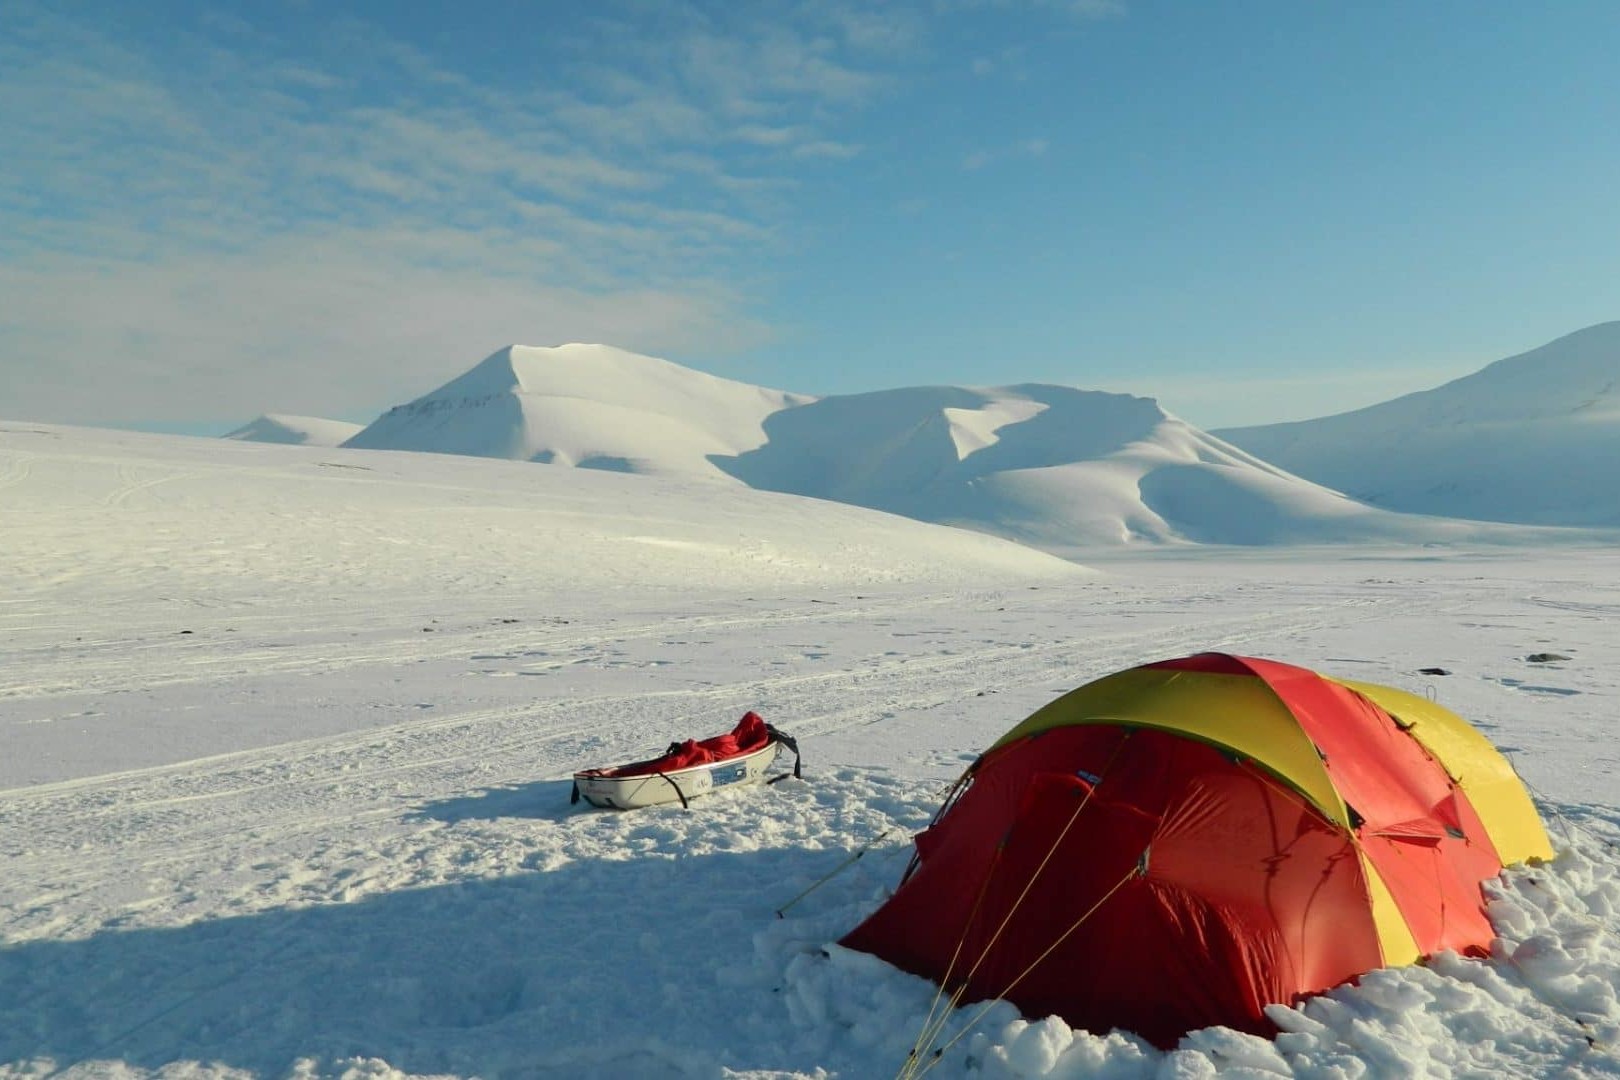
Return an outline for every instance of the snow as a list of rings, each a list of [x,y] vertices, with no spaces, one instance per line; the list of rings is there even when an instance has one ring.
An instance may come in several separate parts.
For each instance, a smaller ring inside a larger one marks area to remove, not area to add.
[[[425,397],[391,410],[344,444],[351,448],[409,450],[503,458],[627,473],[740,482],[757,489],[832,500],[1001,536],[1066,557],[1098,545],[1260,545],[1326,543],[1591,543],[1592,535],[1453,521],[1376,509],[1284,471],[1167,413],[1152,399],[1039,384],[995,388],[913,387],[817,399],[718,378],[659,359],[600,345],[571,344],[552,348],[509,346]]]
[[[1620,321],[1592,326],[1437,388],[1345,414],[1306,421],[1229,430],[1216,433],[1262,457],[1306,477],[1385,508],[1476,519],[1576,526],[1620,526],[1620,495],[1612,474],[1620,455]]]
[[[965,1005],[947,1023],[930,1076],[1021,1078],[1620,1076],[1620,813],[1614,721],[1620,688],[1620,553],[1611,546],[1482,545],[1093,549],[1082,567],[986,537],[852,507],[692,479],[619,475],[485,459],[196,439],[5,423],[0,437],[0,1077],[659,1077],[821,1080],[896,1076],[932,1006],[934,986],[832,943],[882,900],[947,784],[996,737],[1059,692],[1132,663],[1208,649],[1234,650],[1436,695],[1508,752],[1538,796],[1559,856],[1492,885],[1493,957],[1386,970],[1273,1014],[1283,1033],[1272,1041],[1210,1028],[1166,1054],[1125,1032],[1089,1033],[1000,1004]],[[726,729],[749,707],[801,740],[807,779],[622,815],[568,805],[569,774]],[[860,849],[849,867],[795,900]]]
[[[281,414],[265,414],[251,422],[226,434],[223,438],[248,441],[331,447],[338,446],[362,430],[363,425],[347,422],[310,417]]]
[[[809,398],[723,379],[665,361],[608,346],[576,343],[554,347],[507,346],[430,394],[388,412],[348,441],[348,447],[464,454],[659,475],[723,478],[709,457],[742,453],[765,441],[761,425],[768,415]]]
[[[941,412],[949,426],[949,432],[960,461],[1000,441],[997,433],[1001,427],[1030,420],[1048,407],[1044,403],[1028,399],[1007,398],[998,400],[992,399],[977,409],[942,408]]]
[[[268,413],[224,435],[224,439],[237,439],[246,442],[280,442],[292,445],[308,445],[312,447],[336,447],[359,433],[364,424],[351,424],[341,419],[322,419],[317,416],[288,416],[283,413]]]

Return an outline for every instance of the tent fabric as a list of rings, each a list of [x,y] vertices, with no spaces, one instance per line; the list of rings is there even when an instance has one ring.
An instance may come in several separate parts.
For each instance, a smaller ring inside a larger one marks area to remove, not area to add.
[[[1379,705],[1441,764],[1451,778],[1461,787],[1480,816],[1504,863],[1553,858],[1553,852],[1526,788],[1507,759],[1474,727],[1437,703],[1399,689],[1360,682],[1334,680]]]
[[[1297,788],[1331,819],[1349,825],[1349,814],[1321,764],[1320,756],[1293,716],[1262,681],[1251,678],[1212,679],[1171,668],[1150,665],[1111,675],[1076,689],[1046,705],[1001,738],[997,746],[1052,728],[1078,724],[1125,724],[1160,728],[1231,749],[1271,770],[1281,782]]]
[[[653,775],[720,761],[761,750],[770,742],[771,736],[766,722],[756,712],[748,711],[731,732],[700,741],[690,739],[672,744],[664,755],[657,758],[616,767],[589,771],[591,775],[618,777]]]
[[[1551,854],[1531,803],[1510,798],[1492,749],[1460,719],[1432,704],[1412,721],[1398,720],[1371,693],[1287,664],[1223,654],[1202,654],[1106,676],[1047,705],[999,740],[975,762],[966,785],[916,841],[916,858],[896,893],[841,942],[934,980],[966,1001],[1005,997],[1033,1015],[1056,1014],[1095,1032],[1122,1026],[1167,1047],[1188,1031],[1213,1024],[1266,1033],[1265,1006],[1331,987],[1384,964],[1408,963],[1441,949],[1480,952],[1492,941],[1479,884],[1501,870],[1504,849],[1521,858]],[[1435,731],[1446,760],[1478,780],[1491,805],[1484,815],[1440,757],[1414,734],[1417,726]]]

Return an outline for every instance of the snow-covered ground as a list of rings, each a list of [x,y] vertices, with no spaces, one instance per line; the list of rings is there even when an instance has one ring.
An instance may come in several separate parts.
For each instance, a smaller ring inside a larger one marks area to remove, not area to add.
[[[1386,971],[1274,1015],[1285,1034],[1266,1041],[1213,1028],[1166,1054],[1125,1033],[1089,1034],[1003,1006],[963,1008],[956,1024],[973,1026],[929,1071],[935,1076],[1082,1078],[1620,1076],[1620,739],[1620,553],[1611,548],[1412,547],[1095,552],[1086,569],[989,538],[834,504],[725,486],[465,458],[135,435],[5,423],[0,436],[0,1076],[850,1078],[894,1077],[930,1009],[934,987],[832,943],[881,900],[945,785],[997,736],[1054,695],[1120,667],[1204,649],[1234,650],[1436,695],[1507,750],[1541,800],[1559,859],[1510,873],[1493,889],[1497,955]],[[801,739],[807,779],[624,815],[568,805],[569,774],[727,728],[750,707]],[[792,906],[776,911],[868,843],[871,852]]]

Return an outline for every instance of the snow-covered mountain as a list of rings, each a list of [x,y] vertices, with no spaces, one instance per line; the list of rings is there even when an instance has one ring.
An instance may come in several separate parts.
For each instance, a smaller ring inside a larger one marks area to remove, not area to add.
[[[608,346],[574,344],[552,348],[506,347],[434,392],[390,411],[345,443],[345,447],[458,453],[636,473],[740,481],[750,487],[838,501],[1003,536],[1057,553],[1131,543],[1277,544],[1376,540],[1399,543],[1487,539],[1490,528],[1400,515],[1374,509],[1281,470],[1168,414],[1152,399],[1035,384],[997,388],[917,387],[819,399],[727,380]]]
[[[1460,533],[1457,524],[1383,513],[1284,472],[1168,414],[1152,399],[1048,385],[1026,385],[1000,388],[924,387],[829,398],[774,415],[765,424],[769,442],[723,465],[752,486],[868,506],[924,520],[978,529],[1056,552],[1144,541],[1251,545],[1380,539],[1395,542],[1442,540]]]
[[[1439,387],[1352,412],[1306,421],[1218,431],[1219,436],[1298,474],[1374,504],[1396,510],[1475,519],[1565,525],[1617,526],[1620,516],[1620,321],[1584,329]]]
[[[246,441],[329,447],[338,446],[361,431],[365,425],[319,418],[278,414],[265,414],[251,422],[226,434],[224,438]]]
[[[352,448],[410,450],[523,460],[621,472],[690,476],[724,476],[709,460],[711,455],[737,455],[764,442],[761,424],[773,412],[813,399],[719,378],[665,361],[603,345],[571,344],[553,347],[506,346],[434,392],[389,411],[344,444]]]

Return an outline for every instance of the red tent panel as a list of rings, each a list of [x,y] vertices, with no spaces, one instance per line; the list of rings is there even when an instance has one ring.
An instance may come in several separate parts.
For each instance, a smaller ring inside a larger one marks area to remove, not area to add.
[[[920,865],[892,899],[843,941],[954,988],[966,981],[965,1001],[1005,996],[1033,1015],[1054,1013],[1092,1031],[1123,1027],[1168,1046],[1187,1031],[1216,1022],[1265,1032],[1263,1005],[1334,985],[1382,962],[1359,865],[1349,838],[1276,781],[1200,743],[1166,732],[1082,725],[1050,731],[988,754],[963,797],[918,842]]]

